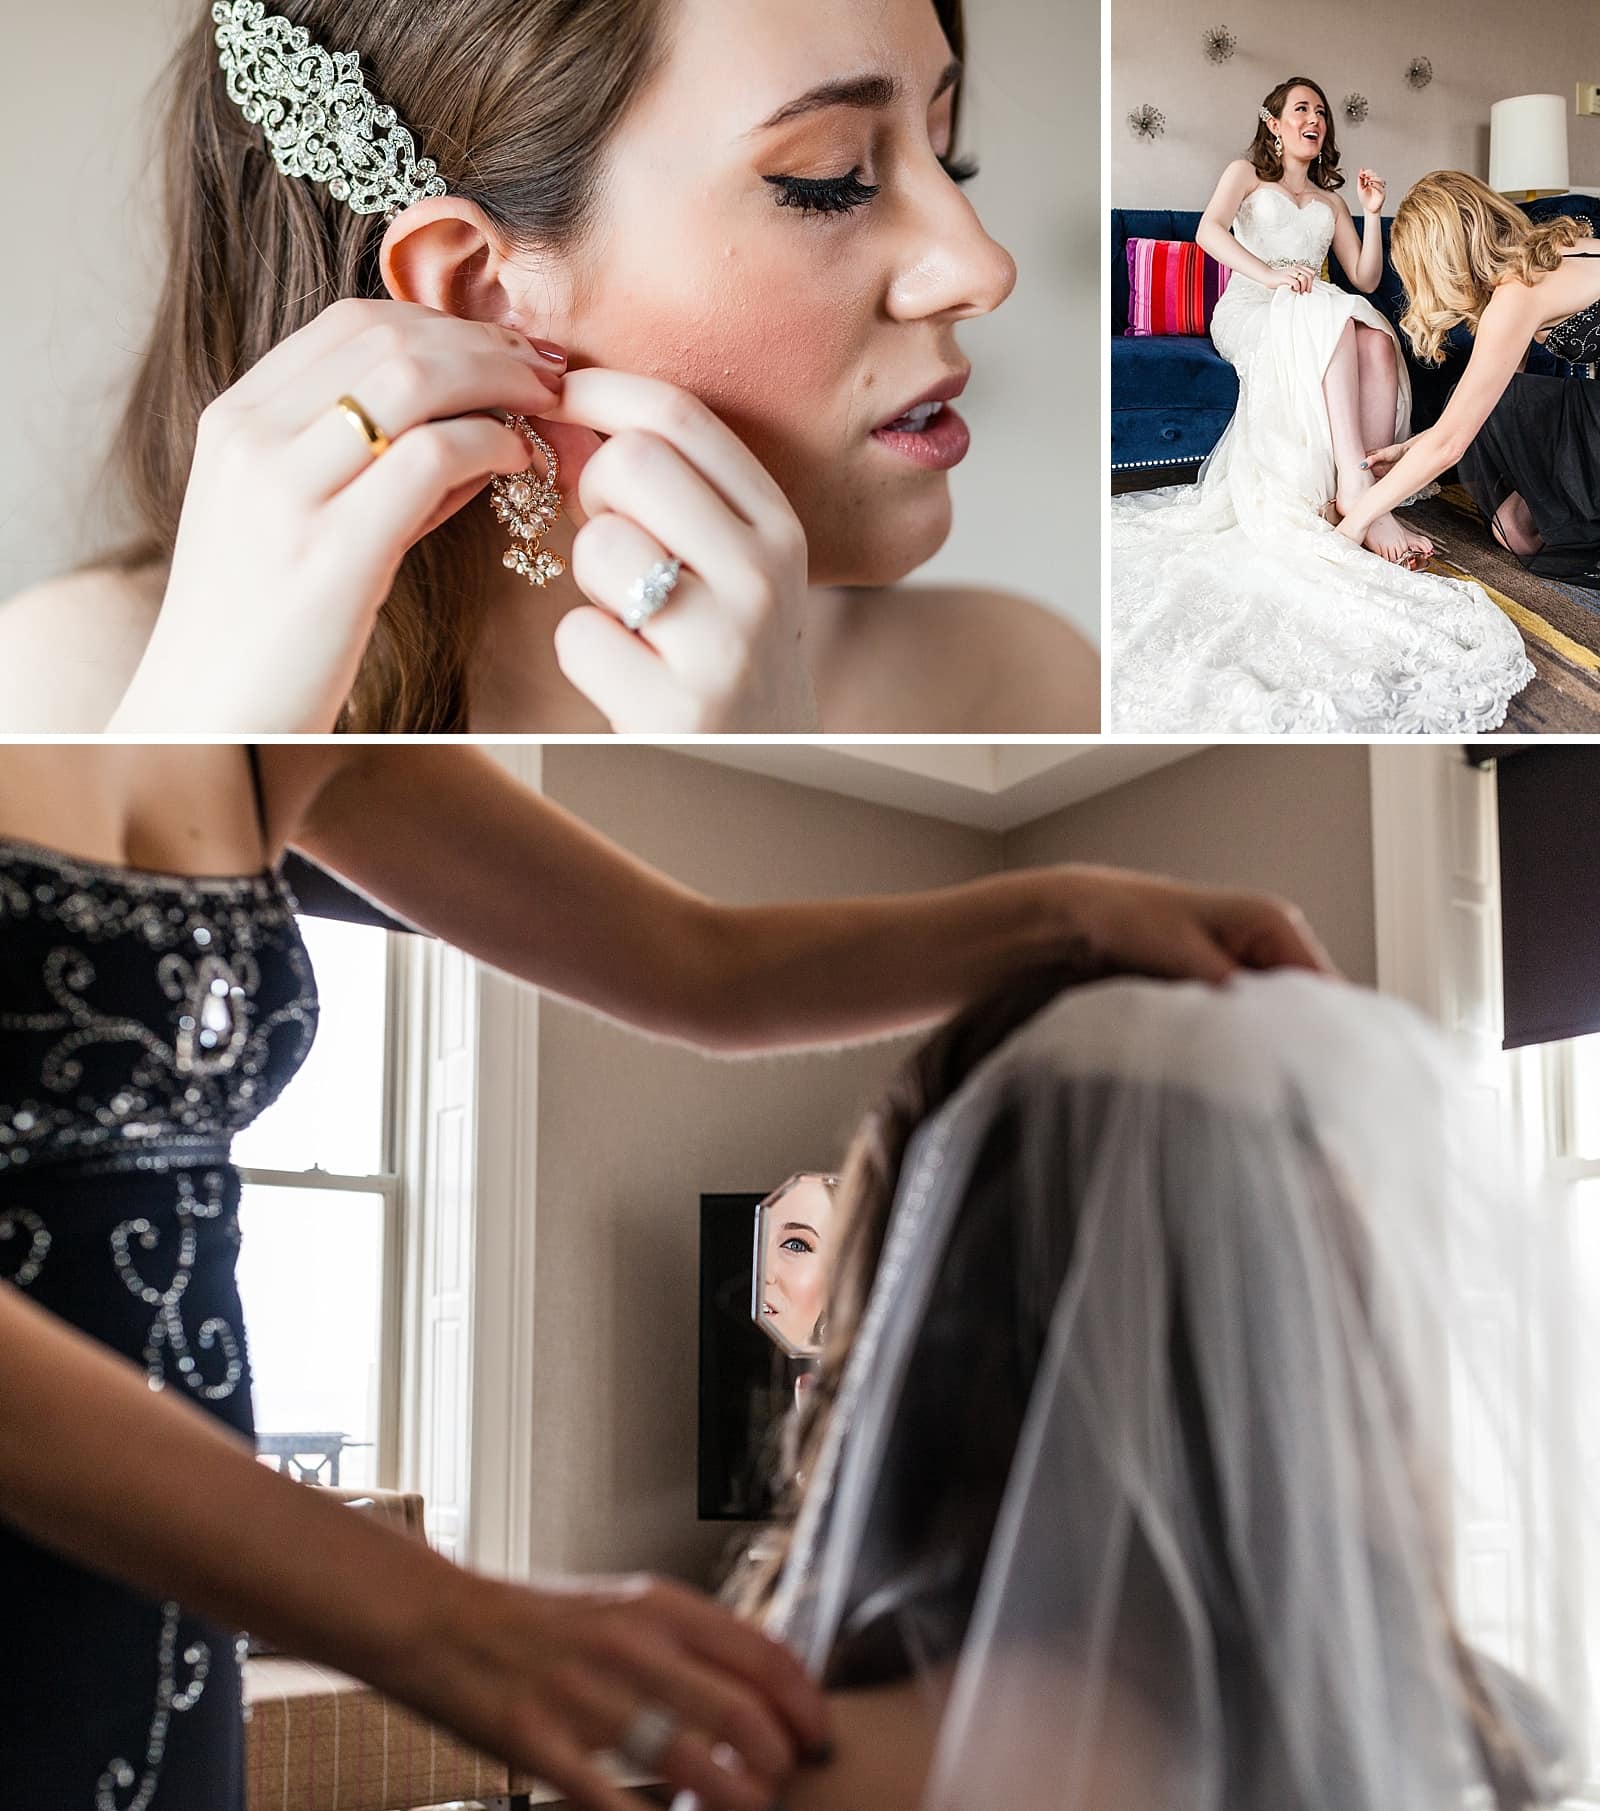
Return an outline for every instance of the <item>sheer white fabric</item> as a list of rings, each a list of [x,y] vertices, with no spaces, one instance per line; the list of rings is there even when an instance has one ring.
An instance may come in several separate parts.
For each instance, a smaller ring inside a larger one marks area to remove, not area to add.
[[[1309,976],[1278,975],[1209,988],[1115,981],[1066,995],[993,1056],[912,1143],[877,1278],[768,1622],[824,1677],[866,1625],[892,1624],[906,1668],[945,1700],[924,1811],[1151,1811],[1460,1811],[1485,1804],[1486,1771],[1442,1615],[1452,1518],[1475,1513],[1449,1481],[1516,1447],[1512,1495],[1550,1506],[1548,1451],[1495,1407],[1505,1379],[1482,1374],[1459,1303],[1463,1279],[1528,1271],[1540,1232],[1493,1150],[1493,1128],[1439,1033],[1405,1006]],[[977,1293],[990,1344],[1026,1346],[1031,1321],[1041,1329],[1022,1421],[977,1584],[955,1633],[937,1581],[960,1573],[960,1558],[907,1543],[907,1505],[893,1473],[908,1428],[955,1427],[947,1343]],[[1557,1791],[1565,1678],[1541,1677],[1543,1695],[1481,1659],[1475,1673],[1513,1731],[1538,1804]],[[1541,1301],[1541,1331],[1564,1327],[1558,1287]]]
[[[1347,321],[1397,336],[1383,315],[1364,299],[1319,280],[1305,296],[1234,274],[1215,308],[1213,342],[1240,374],[1240,398],[1235,417],[1194,484],[1112,499],[1108,636],[1111,729],[1126,732],[1309,732],[1474,734],[1501,725],[1510,699],[1534,677],[1517,630],[1478,585],[1396,568],[1337,534],[1318,512],[1335,494],[1335,469],[1323,380]],[[1242,245],[1266,262],[1322,264],[1332,243],[1335,215],[1321,199],[1299,206],[1277,187],[1261,186],[1246,197],[1232,229]],[[1395,439],[1409,433],[1410,382],[1402,358]]]

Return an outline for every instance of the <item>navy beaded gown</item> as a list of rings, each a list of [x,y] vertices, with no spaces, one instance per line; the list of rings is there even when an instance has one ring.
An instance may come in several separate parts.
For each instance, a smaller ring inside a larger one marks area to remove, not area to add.
[[[1600,382],[1592,381],[1600,359],[1600,305],[1598,301],[1550,328],[1543,341],[1547,350],[1573,367],[1588,367],[1589,380],[1523,372],[1515,375],[1459,465],[1461,479],[1490,523],[1510,495],[1521,495],[1544,544],[1522,562],[1536,575],[1600,591]],[[1600,257],[1600,251],[1573,251],[1571,257]]]
[[[249,1360],[235,1279],[240,1181],[229,1160],[231,1138],[270,1104],[303,1061],[314,1036],[317,1008],[313,977],[288,893],[275,873],[203,880],[103,865],[0,838],[0,1280],[122,1355],[155,1389],[174,1393],[247,1437],[253,1433]],[[243,1811],[244,1778],[238,1637],[171,1602],[150,1601],[23,1538],[0,1518],[0,1800],[5,1811]]]

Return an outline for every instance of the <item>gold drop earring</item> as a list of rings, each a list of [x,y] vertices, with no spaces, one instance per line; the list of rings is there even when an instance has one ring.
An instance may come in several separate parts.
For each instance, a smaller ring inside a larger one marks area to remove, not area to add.
[[[535,453],[543,458],[546,470],[542,479],[531,468],[527,473],[498,476],[491,484],[492,507],[499,521],[510,529],[514,543],[503,556],[503,566],[525,577],[539,589],[562,577],[568,569],[565,561],[543,549],[541,543],[565,512],[558,484],[559,464],[555,449],[538,433],[529,417],[512,414],[507,424],[524,438]]]

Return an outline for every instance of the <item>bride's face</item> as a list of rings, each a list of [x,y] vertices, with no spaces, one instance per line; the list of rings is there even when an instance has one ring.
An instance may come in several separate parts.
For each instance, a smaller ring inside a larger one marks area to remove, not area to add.
[[[874,584],[899,579],[939,548],[950,527],[949,469],[965,452],[966,431],[951,408],[910,432],[886,428],[931,394],[948,397],[968,368],[955,336],[957,323],[997,308],[1016,281],[1012,258],[989,237],[948,169],[956,72],[931,0],[668,0],[666,62],[627,114],[610,151],[591,252],[578,274],[567,343],[575,365],[609,365],[664,378],[698,395],[738,432],[786,491],[810,538],[813,583]]]

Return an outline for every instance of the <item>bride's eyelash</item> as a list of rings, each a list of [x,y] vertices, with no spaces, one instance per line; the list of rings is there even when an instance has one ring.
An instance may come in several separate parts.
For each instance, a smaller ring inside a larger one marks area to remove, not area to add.
[[[806,178],[782,175],[768,176],[762,179],[777,190],[776,205],[797,208],[804,214],[836,215],[851,212],[871,201],[880,191],[880,185],[863,183],[858,166],[840,177]],[[978,175],[978,166],[973,160],[940,157],[941,166],[953,183],[964,184]]]
[[[828,215],[848,213],[870,201],[879,193],[879,186],[861,182],[858,167],[841,176],[825,178],[806,178],[778,175],[762,179],[777,190],[777,206],[797,208],[803,213]]]

